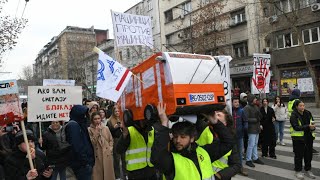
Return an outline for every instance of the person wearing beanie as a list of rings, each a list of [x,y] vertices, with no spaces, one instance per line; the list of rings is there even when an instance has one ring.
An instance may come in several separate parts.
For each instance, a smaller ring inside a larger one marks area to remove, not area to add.
[[[293,111],[293,105],[296,100],[300,100],[299,99],[301,95],[300,94],[300,90],[298,89],[294,89],[291,94],[289,98],[288,107],[288,116],[290,119],[291,114]]]
[[[247,104],[247,94],[245,93],[241,93],[240,96],[240,104],[241,106],[239,107],[244,108]]]
[[[246,116],[248,120],[248,145],[246,155],[246,164],[250,167],[255,167],[254,163],[252,162],[259,164],[264,164],[258,157],[257,146],[259,138],[259,134],[262,126],[261,127],[260,123],[262,116],[259,109],[255,104],[256,104],[257,99],[253,94],[249,94],[247,98],[248,102],[248,103],[243,109]]]
[[[53,170],[50,168],[48,168],[48,164],[46,162],[45,156],[41,156],[41,153],[36,150],[34,142],[35,138],[31,130],[26,130],[26,133],[29,143],[30,150],[35,169],[30,169],[29,162],[27,156],[27,147],[23,137],[23,132],[19,131],[15,136],[15,147],[12,153],[7,158],[4,163],[6,180],[29,179],[41,180],[50,179]]]

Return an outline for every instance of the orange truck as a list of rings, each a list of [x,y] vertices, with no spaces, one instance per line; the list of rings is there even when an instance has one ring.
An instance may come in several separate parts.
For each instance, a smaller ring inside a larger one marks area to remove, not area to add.
[[[131,120],[150,120],[156,118],[157,114],[156,106],[160,100],[166,103],[166,112],[171,121],[175,121],[179,116],[188,115],[193,115],[225,108],[225,103],[224,88],[221,80],[220,67],[219,61],[215,60],[214,56],[196,54],[192,54],[176,52],[162,52],[153,55],[135,67],[131,69],[132,73],[136,76],[132,76],[126,88],[119,101],[125,123]]]

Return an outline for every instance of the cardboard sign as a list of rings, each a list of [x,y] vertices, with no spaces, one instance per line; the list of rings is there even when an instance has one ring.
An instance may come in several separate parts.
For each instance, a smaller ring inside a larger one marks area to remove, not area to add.
[[[81,86],[28,86],[28,122],[34,122],[57,121],[69,121],[69,115],[70,111],[73,106],[78,104],[82,104],[82,90]]]
[[[70,80],[54,79],[43,79],[43,86],[75,86],[75,80]]]
[[[111,11],[112,15],[113,26],[115,39],[117,46],[125,46],[142,45],[150,47],[152,50],[153,46],[152,25],[151,17],[147,16],[135,15],[131,14],[121,13]]]
[[[16,80],[3,80],[5,81],[0,81],[0,125],[8,124],[15,121],[23,119],[22,118],[22,111],[19,100],[18,86]]]
[[[251,93],[254,94],[269,93],[269,87],[271,74],[270,71],[270,62],[271,58],[270,54],[258,54],[254,53],[253,56],[254,60],[253,69],[253,73],[252,82]]]

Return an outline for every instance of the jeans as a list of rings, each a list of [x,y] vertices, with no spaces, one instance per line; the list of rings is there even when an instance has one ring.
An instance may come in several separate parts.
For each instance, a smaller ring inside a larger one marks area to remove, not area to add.
[[[66,180],[66,168],[55,168],[52,174],[51,179],[52,180],[57,180],[58,175],[59,173],[59,179],[62,180]]]
[[[74,173],[77,179],[78,180],[90,180],[92,179],[92,175],[93,167],[89,165],[86,165],[86,166],[78,168],[78,169],[73,168]]]
[[[246,161],[248,161],[257,160],[258,158],[257,146],[259,138],[259,134],[248,134],[248,145],[246,155]]]
[[[276,137],[276,141],[278,141],[278,135],[280,134],[279,138],[280,142],[283,142],[284,130],[285,121],[275,121],[274,125],[275,127]]]
[[[243,138],[239,138],[238,140],[237,138],[237,145],[239,156],[241,166],[242,168],[243,154],[244,142]]]

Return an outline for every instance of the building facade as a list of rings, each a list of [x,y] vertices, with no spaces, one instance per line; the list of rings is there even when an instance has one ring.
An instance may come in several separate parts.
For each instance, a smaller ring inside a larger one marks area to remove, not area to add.
[[[85,79],[85,71],[84,64],[82,61],[87,53],[91,51],[95,45],[99,44],[105,40],[109,38],[108,30],[99,30],[92,28],[84,28],[68,26],[57,36],[53,37],[49,43],[47,43],[39,53],[33,65],[34,77],[37,85],[42,85],[42,79],[71,79],[76,80],[76,84],[81,84]]]

